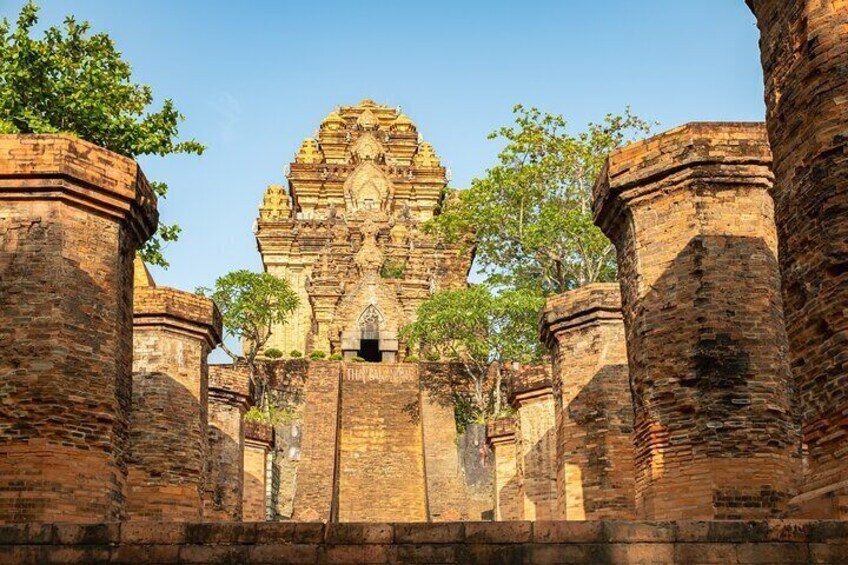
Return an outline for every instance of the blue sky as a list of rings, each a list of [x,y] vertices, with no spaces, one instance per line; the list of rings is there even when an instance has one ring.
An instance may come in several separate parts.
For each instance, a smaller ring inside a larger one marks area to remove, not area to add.
[[[66,13],[90,21],[95,31],[108,31],[133,67],[136,80],[150,84],[159,97],[170,97],[187,117],[181,132],[209,145],[203,157],[143,158],[142,165],[149,178],[167,181],[172,191],[160,207],[165,222],[179,221],[184,230],[181,240],[166,250],[172,268],[153,272],[158,283],[185,289],[211,284],[215,277],[238,268],[261,269],[251,228],[265,185],[284,182],[283,170],[304,137],[311,135],[325,115],[339,104],[353,104],[366,97],[404,109],[453,172],[453,186],[463,187],[491,165],[499,147],[485,135],[511,120],[511,108],[516,102],[563,114],[574,130],[630,105],[639,116],[660,122],[663,130],[691,120],[763,120],[762,79],[754,19],[742,0],[619,0],[378,2],[374,1],[273,1],[233,2],[208,1],[46,0],[42,2],[42,23],[58,23]],[[14,18],[23,1],[0,0],[0,15]]]

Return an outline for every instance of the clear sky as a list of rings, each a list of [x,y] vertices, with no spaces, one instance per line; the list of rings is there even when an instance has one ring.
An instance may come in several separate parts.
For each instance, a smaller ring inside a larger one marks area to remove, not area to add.
[[[261,269],[251,228],[266,184],[284,182],[283,170],[304,137],[309,137],[335,105],[354,104],[367,97],[385,105],[400,105],[452,171],[454,187],[463,187],[492,164],[499,145],[486,139],[487,133],[511,120],[511,107],[518,102],[565,115],[574,131],[628,105],[641,117],[659,122],[661,131],[693,120],[763,120],[764,110],[755,21],[743,0],[656,0],[460,1],[288,1],[42,0],[42,23],[53,24],[69,13],[91,22],[93,30],[109,32],[133,67],[136,80],[151,85],[158,97],[171,97],[186,118],[181,132],[209,145],[205,155],[141,159],[147,177],[168,182],[171,192],[160,208],[164,222],[178,221],[184,229],[182,239],[165,252],[172,265],[169,271],[153,270],[157,283],[190,290],[236,268]],[[14,18],[24,0],[0,0],[0,15]]]

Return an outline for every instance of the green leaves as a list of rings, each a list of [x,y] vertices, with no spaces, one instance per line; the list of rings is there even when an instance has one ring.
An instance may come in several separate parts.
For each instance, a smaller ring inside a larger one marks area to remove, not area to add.
[[[559,293],[590,282],[610,280],[616,275],[613,247],[591,220],[591,189],[608,153],[630,139],[649,131],[649,124],[630,113],[628,108],[623,115],[607,115],[601,124],[590,124],[585,131],[576,136],[568,134],[563,116],[543,113],[537,109],[516,105],[514,109],[516,124],[500,128],[488,137],[505,141],[505,146],[498,156],[498,162],[481,178],[474,180],[470,188],[450,196],[441,214],[435,217],[427,227],[450,240],[456,240],[469,232],[476,233],[478,263],[492,284],[509,288],[540,290],[545,295]]]
[[[273,325],[284,323],[299,304],[299,299],[287,281],[266,273],[255,273],[245,270],[238,270],[218,278],[214,290],[203,288],[197,289],[198,294],[210,297],[217,305],[222,315],[224,325],[229,335],[240,337],[247,341],[253,354],[259,350],[267,340]]]
[[[90,34],[90,25],[67,16],[62,27],[48,27],[40,40],[30,36],[38,21],[38,6],[29,1],[20,11],[14,30],[5,18],[0,24],[0,133],[71,133],[115,152],[134,158],[140,155],[201,154],[205,148],[195,140],[178,141],[178,125],[184,118],[175,108],[171,100],[165,100],[160,111],[148,111],[154,97],[149,86],[133,83],[131,69],[106,33]],[[160,232],[139,252],[146,262],[165,267],[169,266],[162,253],[164,245],[179,238],[179,227],[160,225]],[[161,198],[167,193],[167,185],[157,182],[154,188]]]

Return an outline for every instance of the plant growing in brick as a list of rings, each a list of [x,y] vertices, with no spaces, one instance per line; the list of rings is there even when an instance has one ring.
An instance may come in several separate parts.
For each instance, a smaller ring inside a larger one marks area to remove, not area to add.
[[[420,347],[427,352],[426,358],[444,358],[462,365],[467,380],[458,383],[438,381],[427,383],[434,392],[451,397],[456,405],[473,420],[482,421],[501,412],[503,404],[504,379],[508,378],[505,367],[509,362],[532,363],[540,361],[542,352],[537,336],[537,319],[544,302],[540,295],[528,291],[506,290],[496,293],[485,285],[476,285],[464,289],[438,292],[418,308],[416,321],[400,330],[402,338],[411,345]]]
[[[285,324],[299,303],[299,299],[287,281],[266,273],[255,273],[245,270],[239,270],[217,278],[214,289],[198,288],[197,293],[211,298],[217,305],[221,313],[226,334],[240,339],[243,353],[240,355],[232,351],[226,344],[222,344],[222,348],[233,360],[234,364],[242,361],[246,363],[259,400],[263,410],[268,410],[268,397],[266,383],[261,371],[257,370],[257,358],[270,337],[273,325]]]
[[[206,148],[195,140],[178,141],[178,124],[184,119],[170,99],[165,99],[159,111],[149,111],[154,96],[149,86],[133,82],[130,64],[123,60],[112,39],[105,33],[89,34],[90,25],[67,16],[62,27],[50,26],[39,40],[30,36],[38,21],[38,5],[29,1],[21,10],[14,30],[6,19],[0,20],[0,133],[70,133],[115,152],[133,158],[142,155],[201,154]],[[181,230],[177,224],[167,225],[160,223],[157,235],[150,239],[138,253],[146,263],[166,267],[168,263],[163,256],[163,244],[177,240]],[[159,198],[164,198],[169,187],[163,182],[151,182]]]
[[[452,241],[463,241],[469,232],[476,234],[476,260],[491,284],[537,291],[541,288],[545,295],[561,293],[588,283],[615,280],[615,249],[591,220],[591,189],[608,153],[632,138],[648,133],[650,125],[627,110],[621,115],[607,115],[602,123],[590,123],[585,131],[576,135],[568,133],[564,117],[517,105],[514,109],[515,124],[498,129],[488,137],[506,142],[498,157],[498,163],[482,177],[473,180],[470,188],[452,193],[441,213],[428,224],[428,228]]]

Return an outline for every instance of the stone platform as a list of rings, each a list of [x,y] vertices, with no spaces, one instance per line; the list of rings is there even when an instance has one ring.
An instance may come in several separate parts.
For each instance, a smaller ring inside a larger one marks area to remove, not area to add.
[[[660,522],[611,521],[565,522],[469,522],[370,524],[348,523],[156,523],[134,522],[86,525],[58,524],[38,525],[28,524],[0,526],[0,563],[335,563],[481,563],[577,564],[800,563],[848,563],[848,521],[771,520],[767,521],[694,521]]]

